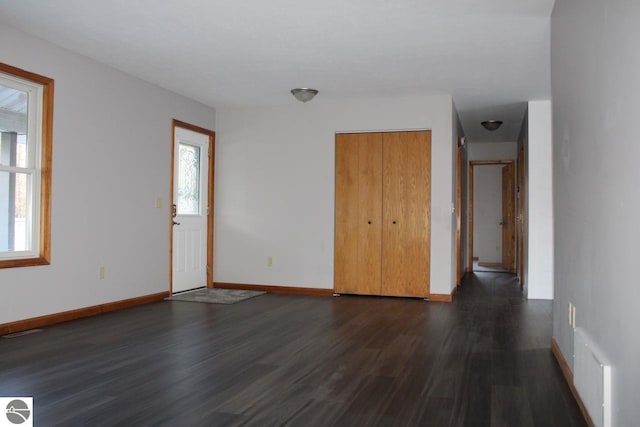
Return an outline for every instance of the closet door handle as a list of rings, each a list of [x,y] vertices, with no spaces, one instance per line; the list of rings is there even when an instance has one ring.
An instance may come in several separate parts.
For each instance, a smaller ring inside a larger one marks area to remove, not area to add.
[[[396,221],[393,221],[393,224],[396,224]]]
[[[371,224],[371,221],[368,221],[368,224]]]

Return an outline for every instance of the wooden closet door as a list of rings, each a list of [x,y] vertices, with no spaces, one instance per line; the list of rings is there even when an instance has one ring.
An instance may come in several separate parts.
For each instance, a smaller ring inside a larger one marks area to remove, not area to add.
[[[431,153],[431,131],[403,132],[385,133],[383,137],[383,225],[382,294],[394,296],[429,297],[430,264],[430,205],[431,183],[430,179]]]
[[[381,263],[382,191],[382,133],[360,133],[358,134],[337,134],[336,140],[335,239],[334,280],[335,292],[372,295],[379,295],[381,288]]]

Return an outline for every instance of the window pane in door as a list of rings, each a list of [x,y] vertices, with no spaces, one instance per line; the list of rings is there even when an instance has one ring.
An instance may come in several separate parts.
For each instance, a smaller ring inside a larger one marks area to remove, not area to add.
[[[0,173],[0,252],[9,252],[28,251],[32,250],[32,233],[30,225],[31,208],[29,204],[30,196],[30,175],[25,173],[17,173],[2,171]]]
[[[200,215],[200,147],[187,144],[179,143],[179,150],[178,191],[177,197],[178,201],[177,206],[177,213],[183,215]]]

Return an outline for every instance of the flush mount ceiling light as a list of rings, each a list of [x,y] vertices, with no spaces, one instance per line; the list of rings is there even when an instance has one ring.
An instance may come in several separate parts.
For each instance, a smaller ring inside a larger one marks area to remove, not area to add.
[[[487,120],[489,121],[485,121],[481,122],[481,125],[486,129],[490,131],[494,131],[498,129],[503,123],[502,121],[496,120]]]
[[[312,99],[318,94],[318,90],[309,88],[296,88],[291,90],[291,92],[296,99],[304,103],[308,102]]]

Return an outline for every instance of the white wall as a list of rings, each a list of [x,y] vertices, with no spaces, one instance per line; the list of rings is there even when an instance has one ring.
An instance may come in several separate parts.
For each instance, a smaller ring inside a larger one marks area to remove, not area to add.
[[[478,257],[480,262],[502,262],[502,223],[502,170],[505,165],[483,165],[474,167],[474,256]]]
[[[528,267],[527,271],[528,299],[553,299],[554,292],[553,277],[553,212],[552,162],[551,101],[530,101],[528,107],[528,189],[526,197],[528,197],[528,222],[527,226],[528,234]]]
[[[215,111],[202,105],[5,26],[0,26],[0,48],[3,62],[55,79],[54,131],[53,140],[52,249],[51,266],[0,269],[0,323],[8,322],[160,292],[168,290],[169,218],[171,119],[175,118],[208,128],[215,126]],[[99,281],[98,270],[100,265],[105,266],[106,279]],[[162,197],[163,208],[155,209],[155,197]]]
[[[573,333],[566,320],[566,307],[570,301],[577,307],[576,321],[598,345],[612,364],[613,426],[637,426],[640,413],[638,394],[640,339],[638,328],[640,321],[640,289],[635,278],[640,230],[637,223],[640,201],[638,195],[640,146],[635,124],[640,116],[640,84],[640,51],[637,44],[640,39],[640,2],[628,0],[557,0],[551,22],[551,68],[554,146],[553,155],[553,178],[555,234],[555,270],[554,335],[568,363],[572,366]]]
[[[307,104],[300,103],[291,98],[291,106],[270,108],[218,109],[217,116],[215,267],[214,281],[223,282],[328,288],[333,288],[335,132],[416,129],[432,129],[431,293],[449,294],[454,287],[452,272],[453,247],[452,212],[453,195],[452,102],[451,96],[413,97],[374,99],[336,103],[324,102],[320,96]],[[268,256],[273,256],[273,267],[267,267]]]
[[[517,146],[516,142],[481,143],[475,142],[468,143],[469,151],[469,161],[480,160],[513,160],[517,158]]]

